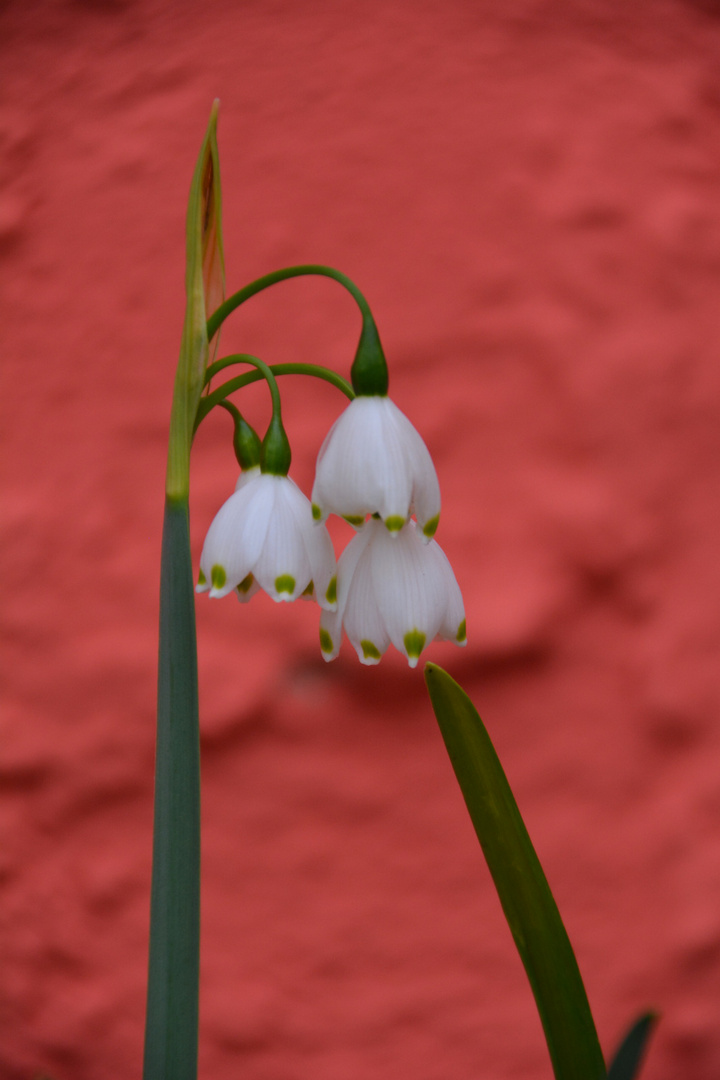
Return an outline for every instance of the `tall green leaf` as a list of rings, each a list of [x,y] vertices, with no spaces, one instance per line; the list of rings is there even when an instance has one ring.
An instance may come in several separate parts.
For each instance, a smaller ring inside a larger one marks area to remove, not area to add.
[[[556,1080],[603,1080],[606,1075],[604,1060],[579,969],[567,933],[492,742],[472,702],[457,683],[439,667],[428,663],[424,669],[427,687],[448,753],[494,882],[505,915],[530,982],[542,1022]]]
[[[195,617],[187,505],[166,501],[162,548],[155,803],[149,968],[143,1080],[194,1080],[197,1075],[200,883],[200,765]]]
[[[633,1080],[638,1072],[644,1056],[649,1038],[658,1020],[658,1014],[653,1012],[644,1013],[633,1023],[617,1050],[608,1069],[608,1080]]]
[[[188,515],[190,447],[208,360],[207,314],[223,300],[224,278],[219,161],[216,135],[218,105],[215,101],[191,183],[186,223],[186,309],[171,411],[161,565],[157,733],[149,965],[144,1064],[144,1080],[193,1080],[197,1077],[200,883],[200,771],[196,631]]]

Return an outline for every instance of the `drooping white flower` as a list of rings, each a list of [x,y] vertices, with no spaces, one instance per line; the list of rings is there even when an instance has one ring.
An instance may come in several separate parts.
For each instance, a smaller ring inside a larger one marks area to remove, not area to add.
[[[260,587],[276,601],[296,599],[300,595],[314,595],[322,607],[332,611],[335,607],[335,559],[332,544],[326,527],[318,528],[313,521],[310,502],[289,477],[260,472],[255,468],[241,474],[234,493],[223,505],[210,526],[201,555],[197,592],[209,591],[211,597],[221,597],[236,589],[240,600],[248,600]]]
[[[316,520],[323,522],[330,512],[340,515],[356,527],[360,527],[368,514],[379,514],[390,533],[396,535],[414,510],[423,541],[427,542],[436,532],[440,510],[440,490],[434,465],[424,441],[408,419],[388,397],[359,395],[348,406],[331,428],[319,452],[312,495],[313,511]]]
[[[409,665],[414,668],[426,644],[435,639],[454,641],[461,646],[466,644],[464,605],[458,584],[446,555],[434,539],[426,544],[421,541],[419,529],[411,519],[393,539],[379,519],[373,517],[351,541],[339,559],[337,574],[337,611],[322,611],[320,626],[321,649],[326,660],[334,659],[339,651],[343,626],[363,664],[377,664],[390,643],[408,658]]]

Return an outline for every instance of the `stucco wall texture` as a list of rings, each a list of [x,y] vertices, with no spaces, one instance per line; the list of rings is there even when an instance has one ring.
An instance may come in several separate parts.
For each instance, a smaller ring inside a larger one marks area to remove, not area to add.
[[[720,1073],[720,566],[720,8],[683,2],[399,0],[36,2],[9,1],[0,11],[0,265],[2,269],[3,558],[2,919],[1,1080],[129,1080],[140,1075],[148,927],[159,552],[169,406],[183,312],[184,215],[189,182],[213,98],[221,98],[220,138],[229,289],[282,265],[321,260],[350,273],[371,300],[390,362],[392,397],[422,431],[437,464],[444,500],[439,536],[466,596],[469,647],[428,649],[471,693],[493,736],[572,937],[606,1051],[643,1007],[663,1012],[645,1080],[716,1080]],[[395,1080],[539,1080],[551,1075],[540,1024],[423,689],[422,675],[389,653],[377,669],[361,668],[348,644],[332,666],[320,658],[313,604],[277,605],[260,595],[248,606],[197,599],[203,758],[203,933],[200,1073],[207,1080]],[[224,328],[222,351],[251,351],[270,362],[315,361],[348,373],[360,324],[352,301],[331,281],[291,281],[248,303]],[[282,385],[296,481],[309,494],[317,449],[344,401],[330,386],[291,378]],[[195,563],[207,526],[237,478],[225,413],[205,423],[194,452],[191,507]],[[262,428],[270,412],[261,386],[245,395],[246,414]]]

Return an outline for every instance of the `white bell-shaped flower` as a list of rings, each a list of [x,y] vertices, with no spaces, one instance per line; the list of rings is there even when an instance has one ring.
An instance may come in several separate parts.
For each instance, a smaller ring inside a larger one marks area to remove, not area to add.
[[[337,573],[337,611],[322,611],[320,627],[321,649],[326,660],[333,660],[339,651],[343,626],[362,663],[377,664],[390,643],[408,658],[409,665],[414,668],[426,644],[435,639],[454,641],[461,646],[466,644],[465,616],[462,596],[450,563],[437,542],[422,543],[415,521],[408,521],[394,539],[380,520],[373,517],[351,541],[339,559]]]
[[[234,493],[223,505],[210,526],[201,555],[197,592],[209,591],[211,597],[222,597],[235,589],[240,600],[248,600],[260,587],[276,601],[291,601],[302,595],[313,595],[322,607],[333,611],[335,607],[335,559],[332,544],[326,527],[318,528],[313,521],[310,502],[289,477],[265,473],[254,467],[241,475]]]
[[[436,471],[429,452],[422,438],[407,418],[388,397],[359,395],[348,406],[331,428],[319,452],[312,495],[313,515],[317,521],[324,521],[329,513],[337,513],[359,529],[368,514],[379,514],[390,534],[397,535],[412,512],[416,515],[423,541],[427,542],[436,532],[440,511],[440,492]]]

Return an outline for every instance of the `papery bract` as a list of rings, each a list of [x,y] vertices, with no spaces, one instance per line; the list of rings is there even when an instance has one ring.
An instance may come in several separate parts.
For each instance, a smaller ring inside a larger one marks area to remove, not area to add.
[[[416,429],[389,397],[379,396],[357,396],[334,423],[319,452],[312,496],[313,513],[317,521],[323,521],[329,513],[336,513],[360,528],[368,514],[379,514],[390,532],[396,535],[414,510],[423,541],[430,540],[437,527],[440,510],[440,494],[437,476],[429,451]]]
[[[437,542],[422,543],[416,522],[410,520],[393,539],[379,519],[373,518],[352,540],[340,557],[337,574],[337,610],[322,612],[320,634],[321,648],[326,661],[338,655],[343,626],[362,663],[377,664],[390,643],[406,656],[411,667],[415,667],[426,644],[435,639],[455,641],[459,645],[466,645],[464,606],[461,593],[449,561]]]
[[[210,591],[210,597],[223,597],[236,588],[239,599],[249,599],[260,587],[276,601],[295,599],[302,594],[313,593],[322,607],[332,611],[335,606],[334,593],[335,557],[327,528],[314,525],[309,501],[290,478],[250,469],[239,478],[234,494],[223,505],[210,526],[201,555],[197,592]]]

